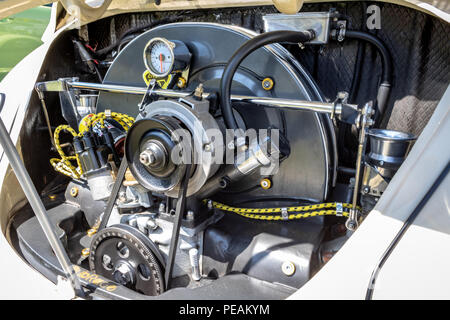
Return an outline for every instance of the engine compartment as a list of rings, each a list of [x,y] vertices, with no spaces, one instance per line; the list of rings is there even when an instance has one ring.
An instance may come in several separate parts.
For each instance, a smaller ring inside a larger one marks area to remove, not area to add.
[[[305,284],[339,249],[357,226],[348,224],[353,214],[358,219],[350,221],[359,224],[373,207],[409,151],[415,138],[412,134],[383,129],[373,113],[377,110],[377,101],[357,106],[348,103],[346,95],[340,93],[330,102],[305,67],[286,47],[278,44],[255,48],[232,72],[233,85],[227,99],[233,103],[231,117],[245,134],[238,130],[229,136],[230,116],[224,118],[224,75],[238,52],[257,35],[251,30],[223,24],[167,21],[159,26],[148,27],[148,31],[123,36],[120,51],[101,54],[91,46],[96,40],[85,41],[72,33],[64,42],[73,44],[78,72],[62,70],[36,85],[46,108],[62,111],[58,123],[52,114],[48,122],[53,124],[68,123],[53,129],[53,154],[60,153],[51,164],[58,173],[44,189],[48,213],[82,281],[112,297],[196,298],[200,297],[221,298],[284,298]],[[53,281],[62,271],[36,219],[28,207],[15,216],[13,227],[18,248],[28,262]],[[347,21],[341,15],[329,10],[330,21]],[[170,57],[174,60],[165,71],[164,61]],[[339,30],[338,22],[330,30]],[[306,41],[301,46],[314,47]],[[298,111],[290,106],[295,101]],[[342,166],[353,162],[352,168]]]

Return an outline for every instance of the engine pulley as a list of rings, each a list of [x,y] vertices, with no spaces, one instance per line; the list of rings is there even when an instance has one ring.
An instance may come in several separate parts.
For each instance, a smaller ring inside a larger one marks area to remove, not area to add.
[[[138,230],[127,225],[115,225],[104,229],[97,233],[91,244],[90,250],[89,263],[90,269],[96,273],[138,292],[143,294],[152,296],[161,294],[164,290],[164,279],[162,269],[161,271],[163,259],[156,246],[152,241]]]
[[[179,133],[182,128],[179,122],[174,118],[161,115],[139,120],[135,124],[129,131],[127,136],[125,150],[130,170],[138,182],[146,188],[155,192],[164,193],[172,189],[179,184],[184,173],[184,168],[186,163],[191,156],[188,152],[190,148],[181,146],[186,144],[190,145],[190,137],[181,137]],[[177,152],[178,160],[174,159],[174,152]]]
[[[129,131],[127,137],[125,145],[125,151],[130,170],[137,181],[148,190],[165,194],[171,197],[177,197],[180,183],[186,164],[191,162],[192,166],[191,174],[188,185],[187,196],[195,194],[218,169],[221,163],[217,159],[222,160],[223,146],[223,139],[214,139],[221,131],[216,121],[209,112],[209,102],[205,100],[199,100],[184,98],[179,101],[169,100],[161,100],[146,105],[142,110],[146,117],[139,116],[137,121]]]

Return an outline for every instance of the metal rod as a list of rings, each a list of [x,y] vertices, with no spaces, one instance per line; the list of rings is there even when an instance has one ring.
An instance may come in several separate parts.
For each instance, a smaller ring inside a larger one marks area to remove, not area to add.
[[[231,95],[231,100],[236,101],[240,101],[253,103],[270,107],[275,107],[298,110],[305,110],[323,113],[340,115],[342,112],[342,107],[333,103],[306,101],[302,100],[265,97],[259,97],[240,95]],[[95,90],[114,93],[123,93],[139,95],[144,95],[147,91],[146,87],[125,86],[123,85],[107,84],[83,82],[77,82],[73,81],[67,83],[68,86],[76,89]],[[182,98],[191,95],[191,92],[171,90],[161,89],[154,89],[153,93],[160,96],[171,98]],[[202,98],[207,98],[210,93],[204,93]]]
[[[353,209],[355,209],[357,205],[357,203],[359,192],[361,177],[362,157],[364,153],[366,144],[366,140],[367,128],[365,128],[365,127],[361,129],[358,147],[357,158],[356,162],[355,183],[355,187],[352,199],[352,203]],[[355,216],[351,214],[351,218],[355,219],[356,221],[356,216]]]
[[[47,126],[51,142],[51,144],[56,150],[56,147],[54,141],[51,125],[48,112],[45,101],[43,92],[42,91],[37,85],[35,88],[41,103],[41,106],[43,110]]]
[[[243,101],[266,106],[271,107],[276,107],[288,109],[312,111],[322,113],[326,113],[330,114],[334,112],[335,114],[340,115],[342,111],[342,107],[333,103],[318,102],[290,99],[277,98],[265,97],[259,97],[236,95],[232,95],[231,98],[232,101]]]
[[[51,142],[51,144],[56,150],[56,147],[54,141],[51,125],[48,112],[45,101],[42,97],[42,99],[40,99],[42,108],[43,110],[47,126]]]
[[[354,231],[358,226],[358,217],[357,204],[360,190],[361,176],[363,156],[365,152],[367,141],[367,133],[368,129],[373,123],[371,116],[375,113],[372,107],[372,103],[368,103],[363,107],[362,114],[362,118],[360,121],[360,130],[358,148],[356,163],[355,184],[353,192],[352,203],[352,208],[350,211],[349,217],[346,222],[347,229]]]
[[[64,271],[65,275],[70,281],[75,292],[79,296],[83,297],[84,295],[80,282],[66,252],[63,245],[57,236],[53,228],[54,228],[47,214],[46,210],[30,177],[24,165],[21,160],[16,148],[11,139],[2,119],[0,117],[0,142],[14,172],[44,232],[56,256]],[[0,109],[4,102],[4,94],[0,94]]]
[[[144,95],[147,91],[147,87],[141,87],[120,85],[110,84],[94,83],[84,82],[78,82],[74,81],[72,82],[68,82],[67,85],[72,88],[90,90],[95,90],[114,93],[124,93],[138,95]],[[184,97],[189,96],[192,92],[187,92],[161,89],[157,89],[152,91],[153,93],[161,96],[176,98]]]

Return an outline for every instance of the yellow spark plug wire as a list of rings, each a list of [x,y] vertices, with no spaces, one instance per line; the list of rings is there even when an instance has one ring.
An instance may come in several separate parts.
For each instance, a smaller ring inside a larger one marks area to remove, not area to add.
[[[122,126],[125,131],[128,131],[131,126],[132,126],[134,122],[134,118],[125,114],[114,112],[102,112],[92,116],[90,115],[85,117],[82,122],[83,125],[80,124],[79,131],[79,136],[82,137],[87,130],[91,127],[96,124],[94,123],[100,122],[101,127],[103,128],[105,119],[111,118],[116,121]]]
[[[113,112],[103,112],[96,114],[87,116],[81,121],[78,135],[73,128],[68,125],[61,125],[56,128],[54,134],[54,138],[55,146],[61,158],[53,158],[49,160],[53,168],[58,172],[75,179],[80,179],[83,174],[81,164],[78,155],[70,156],[65,155],[60,143],[59,137],[60,131],[66,131],[72,134],[73,137],[82,137],[95,123],[100,122],[101,127],[104,128],[104,120],[110,118],[118,122],[123,128],[127,132],[134,122],[134,118],[124,114]],[[78,167],[75,167],[72,163],[72,161],[76,161]]]
[[[232,212],[247,218],[261,220],[292,220],[318,216],[332,215],[339,216],[348,217],[349,212],[344,210],[345,209],[350,210],[353,204],[336,202],[324,203],[302,206],[297,206],[274,208],[241,208],[233,207],[217,202],[210,200],[204,200],[214,208],[227,212]]]
[[[68,125],[60,125],[55,129],[54,136],[54,141],[56,149],[61,158],[62,159],[54,158],[50,159],[51,164],[56,171],[75,179],[79,179],[82,175],[81,165],[79,159],[77,155],[73,156],[66,156],[60,144],[59,135],[61,131],[66,131],[72,134],[73,137],[77,137],[76,131]],[[70,161],[76,161],[79,168],[76,168]]]

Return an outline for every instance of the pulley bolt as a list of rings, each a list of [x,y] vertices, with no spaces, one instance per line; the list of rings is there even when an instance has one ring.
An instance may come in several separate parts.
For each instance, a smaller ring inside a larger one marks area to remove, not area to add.
[[[296,269],[294,263],[293,263],[290,261],[285,261],[284,263],[283,261],[281,268],[283,273],[287,276],[291,276],[295,273]]]
[[[126,285],[134,282],[133,275],[131,268],[126,264],[122,262],[116,269],[113,274],[114,275],[114,279],[119,283],[123,285]]]
[[[159,213],[165,213],[166,209],[165,210],[165,205],[164,203],[160,203],[159,208]]]
[[[156,158],[152,150],[147,149],[142,152],[141,153],[139,158],[141,163],[144,165],[148,166],[155,162]]]
[[[201,276],[199,266],[199,256],[198,249],[194,248],[193,248],[189,250],[189,253],[190,261],[192,268],[192,279],[195,281],[197,281],[201,279]]]

